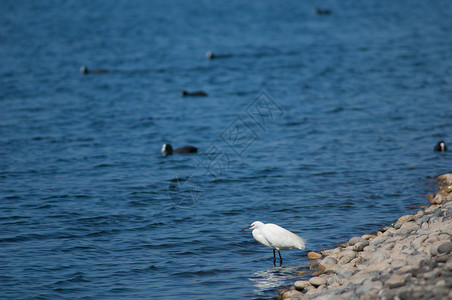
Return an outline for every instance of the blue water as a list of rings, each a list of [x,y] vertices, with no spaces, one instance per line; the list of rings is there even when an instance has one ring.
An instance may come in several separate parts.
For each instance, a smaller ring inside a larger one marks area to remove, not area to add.
[[[3,3],[0,15],[0,298],[13,299],[152,299],[248,299],[277,296],[276,289],[289,285],[307,266],[306,251],[283,250],[284,266],[272,267],[272,250],[256,243],[249,232],[238,231],[255,220],[279,224],[307,238],[307,250],[318,250],[334,246],[355,235],[373,231],[427,203],[425,195],[435,190],[433,176],[452,170],[452,152],[434,153],[433,146],[442,138],[452,149],[452,1],[234,1],[115,1],[10,1]],[[159,152],[164,142],[176,147],[191,144],[201,149],[199,154],[162,157]],[[209,97],[181,98],[180,90],[205,90]],[[110,70],[104,74],[80,74],[80,65]],[[312,13],[315,7],[331,9],[332,15],[319,16]],[[207,50],[227,56],[209,61],[205,56]]]

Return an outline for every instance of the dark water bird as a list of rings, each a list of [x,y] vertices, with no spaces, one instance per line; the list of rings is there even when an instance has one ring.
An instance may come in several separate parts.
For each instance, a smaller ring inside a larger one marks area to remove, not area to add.
[[[273,249],[274,258],[273,262],[276,266],[276,257],[275,250],[277,250],[279,255],[280,261],[280,265],[282,265],[282,258],[279,250],[288,249],[293,249],[295,248],[301,250],[305,249],[305,240],[294,233],[275,224],[269,223],[265,224],[259,221],[255,221],[249,226],[240,230],[253,229],[252,234],[255,240],[264,245]]]
[[[180,94],[183,97],[204,97],[208,96],[206,92],[202,91],[199,91],[189,92],[185,90],[182,90]]]
[[[80,68],[80,72],[84,74],[92,73],[93,74],[97,74],[106,73],[109,71],[105,69],[98,69],[90,70],[84,65],[83,64]]]
[[[186,146],[179,148],[173,150],[172,145],[170,144],[164,144],[162,147],[161,151],[163,156],[166,156],[171,155],[175,153],[179,154],[196,153],[197,153],[198,149],[196,147],[190,146]]]
[[[232,55],[224,54],[215,54],[210,51],[209,50],[206,54],[206,57],[209,59],[228,58],[233,56]]]
[[[443,152],[447,151],[448,150],[447,146],[444,141],[440,141],[435,145],[434,150],[434,151]]]
[[[314,11],[315,14],[320,15],[329,15],[331,14],[331,10],[327,9],[323,9],[315,8]]]

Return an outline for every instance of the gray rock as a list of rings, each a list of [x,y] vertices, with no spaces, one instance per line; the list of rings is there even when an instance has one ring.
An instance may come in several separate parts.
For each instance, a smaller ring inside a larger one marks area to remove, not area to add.
[[[424,215],[421,220],[422,220],[422,223],[428,222],[430,218],[430,216],[428,215]]]
[[[423,235],[418,237],[411,243],[411,246],[416,250],[420,248],[425,240],[426,240],[428,236],[427,235]]]
[[[353,237],[349,240],[348,244],[351,246],[355,245],[357,243],[362,241],[364,239],[360,237]]]
[[[357,294],[361,296],[364,295],[368,295],[370,298],[372,295],[372,291],[380,291],[383,285],[380,281],[373,281],[369,278],[367,278],[361,285],[357,287],[356,292]]]
[[[362,237],[363,239],[368,240],[376,237],[376,235],[370,234],[364,234]],[[451,208],[452,210],[452,207]]]
[[[419,224],[418,226],[415,222],[411,222],[411,221],[403,224],[400,228],[395,234],[399,236],[404,236],[414,231],[419,229]]]
[[[339,264],[346,264],[350,262],[350,261],[356,257],[356,252],[349,250],[347,250],[341,253],[341,257],[339,261]]]
[[[362,271],[363,273],[361,274],[376,272],[382,272],[388,269],[389,267],[389,263],[384,261],[383,262],[375,263],[369,265],[363,270]]]
[[[445,195],[441,194],[442,193],[437,193],[432,201],[432,203],[439,204],[443,203],[446,199]]]
[[[452,238],[450,234],[446,233],[442,233],[438,236],[439,240],[452,240]]]
[[[365,250],[358,255],[365,261],[369,260],[373,255],[374,252],[370,250],[368,250],[369,246],[368,248],[364,249]]]
[[[391,267],[394,268],[399,268],[405,265],[406,265],[406,260],[404,259],[395,259],[393,258],[391,262]]]
[[[396,274],[395,274],[390,277],[390,278],[386,280],[385,285],[386,285],[390,288],[394,288],[402,286],[406,283],[405,282],[409,275],[407,274],[400,275]]]
[[[284,293],[282,298],[285,299],[302,299],[303,293],[302,293],[297,290],[289,290]]]
[[[364,247],[368,246],[369,242],[366,240],[362,240],[364,241],[361,241],[355,244],[353,250],[355,251],[359,251],[359,252],[363,250],[364,248]]]
[[[327,295],[323,295],[315,298],[317,300],[346,300],[346,298],[341,295],[331,294],[325,294]]]
[[[424,256],[419,253],[420,254],[408,256],[406,259],[407,264],[415,268],[419,268],[421,264],[422,263],[426,261],[426,260],[425,256]]]
[[[430,254],[433,256],[437,256],[439,254],[438,249],[439,246],[445,242],[443,241],[437,241],[433,243],[430,247]]]
[[[403,223],[414,220],[414,216],[412,215],[405,215],[401,217],[400,217],[397,222],[398,223]]]
[[[452,257],[450,257],[446,263],[445,265],[446,269],[450,270],[451,272],[452,270]]]
[[[445,288],[446,286],[446,281],[443,279],[441,279],[437,281],[435,285],[437,289],[438,288]]]
[[[421,210],[417,212],[414,216],[414,220],[416,220],[421,219],[424,215],[424,211]]]
[[[375,251],[374,255],[369,259],[369,263],[371,264],[378,263],[384,261],[386,261],[389,257],[389,253],[386,251],[382,249]]]
[[[374,249],[375,249],[385,242],[388,238],[389,237],[381,235],[377,237],[370,241],[370,246]]]
[[[299,280],[295,282],[294,285],[296,289],[301,291],[308,287],[308,286],[312,286],[311,285],[309,281],[301,280]]]
[[[440,208],[437,206],[431,205],[433,206],[431,206],[425,210],[425,213],[428,214],[432,214],[437,210]]]
[[[424,223],[422,223],[421,228],[421,229],[426,230],[429,228],[429,224],[426,222]]]
[[[319,287],[318,286],[324,285],[328,282],[327,281],[325,278],[321,277],[313,277],[309,279],[309,283],[313,286]]]
[[[344,265],[337,270],[338,275],[339,275],[347,279],[348,278],[350,278],[355,272],[356,274],[357,269],[351,265],[347,264],[345,265]]]
[[[406,266],[403,266],[396,270],[396,273],[402,274],[405,273],[412,273],[416,268],[412,267],[414,266],[408,265],[404,265]]]
[[[337,264],[337,260],[334,258],[330,256],[331,257],[328,257],[324,258],[321,262],[321,264],[327,267],[327,268],[329,267]]]
[[[441,241],[439,245],[438,243],[437,250],[437,251],[439,255],[444,254],[450,254],[448,253],[452,252],[452,242],[448,241]]]
[[[429,222],[432,223],[436,223],[442,221],[442,217],[438,216],[433,216],[431,217]]]

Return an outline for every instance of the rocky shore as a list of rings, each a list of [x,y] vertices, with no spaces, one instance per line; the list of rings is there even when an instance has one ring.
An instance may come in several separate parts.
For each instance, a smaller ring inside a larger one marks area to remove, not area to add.
[[[330,300],[355,299],[452,299],[452,173],[439,176],[439,190],[430,200],[431,206],[425,207],[416,213],[400,217],[396,223],[375,233],[351,238],[348,243],[344,244],[337,248],[309,254],[309,258],[314,258],[309,266],[316,271],[311,279],[296,281],[290,289],[282,294],[282,299],[326,299]]]

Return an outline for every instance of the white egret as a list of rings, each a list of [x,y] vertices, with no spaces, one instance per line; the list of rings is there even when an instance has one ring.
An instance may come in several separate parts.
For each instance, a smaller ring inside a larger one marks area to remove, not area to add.
[[[280,258],[280,265],[282,265],[282,258],[279,250],[287,249],[291,249],[295,248],[301,250],[305,249],[305,242],[302,238],[288,230],[281,227],[275,224],[269,223],[265,224],[259,221],[255,221],[249,226],[241,230],[252,229],[252,234],[255,240],[264,245],[273,249],[274,258],[273,262],[276,266],[276,255],[275,250],[277,250]]]

